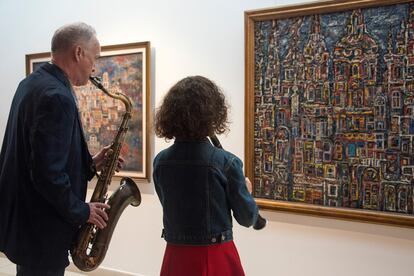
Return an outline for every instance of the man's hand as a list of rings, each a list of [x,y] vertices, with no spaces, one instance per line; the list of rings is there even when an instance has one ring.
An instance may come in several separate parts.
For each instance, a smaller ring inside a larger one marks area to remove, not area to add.
[[[101,171],[105,163],[105,161],[106,159],[111,157],[112,153],[113,155],[112,149],[110,149],[111,145],[108,145],[103,148],[94,156],[93,157],[93,161],[95,165],[97,171]],[[123,167],[124,163],[124,159],[121,157],[119,157],[118,160],[116,171],[118,172]]]
[[[89,218],[87,222],[95,225],[99,228],[102,229],[106,227],[107,226],[106,221],[108,220],[108,216],[104,209],[108,209],[111,207],[110,206],[104,203],[98,202],[91,202],[89,203],[88,203],[90,210]]]

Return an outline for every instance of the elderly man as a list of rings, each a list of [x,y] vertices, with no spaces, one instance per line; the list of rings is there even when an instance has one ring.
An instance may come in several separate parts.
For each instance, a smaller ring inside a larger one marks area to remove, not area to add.
[[[106,227],[107,214],[102,210],[110,207],[102,203],[85,203],[87,181],[91,179],[102,164],[107,147],[93,157],[89,153],[83,134],[72,85],[78,86],[85,85],[94,70],[95,62],[100,54],[100,47],[94,28],[84,23],[76,23],[63,26],[56,31],[51,42],[52,61],[42,66],[20,83],[13,99],[0,155],[0,250],[13,262],[17,264],[17,276],[51,276],[64,275],[64,270],[68,263],[68,252],[76,232],[81,224],[89,222],[100,228]]]

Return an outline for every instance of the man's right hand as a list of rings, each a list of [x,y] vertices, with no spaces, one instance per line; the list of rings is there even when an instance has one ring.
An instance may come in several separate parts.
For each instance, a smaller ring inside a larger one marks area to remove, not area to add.
[[[102,229],[106,227],[107,226],[106,221],[108,220],[108,216],[104,209],[109,209],[110,207],[109,205],[104,203],[98,202],[91,202],[89,203],[88,203],[90,210],[89,218],[87,222],[95,225],[99,228]]]

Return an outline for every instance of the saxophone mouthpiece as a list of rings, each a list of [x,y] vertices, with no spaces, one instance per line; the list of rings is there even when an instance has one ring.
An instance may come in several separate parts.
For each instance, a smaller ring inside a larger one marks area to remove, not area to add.
[[[92,74],[89,78],[89,79],[94,80],[102,81],[101,80],[101,78],[97,76],[92,76]]]
[[[93,84],[100,89],[103,89],[103,86],[101,82],[102,81],[100,77],[96,76],[89,76],[89,79],[92,83]]]

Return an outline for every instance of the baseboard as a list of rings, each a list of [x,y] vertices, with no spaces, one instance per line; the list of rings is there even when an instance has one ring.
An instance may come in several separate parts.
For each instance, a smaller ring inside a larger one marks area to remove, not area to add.
[[[145,276],[140,274],[135,274],[128,272],[117,270],[112,269],[103,267],[99,267],[95,270],[87,273],[80,271],[73,263],[69,263],[71,264],[65,269],[68,271],[74,272],[80,274],[94,276]],[[3,254],[5,253],[0,252],[0,258],[5,258],[7,257]]]
[[[99,267],[95,270],[86,273],[81,271],[72,263],[70,263],[70,265],[65,269],[68,271],[75,272],[81,274],[93,276],[145,276],[143,275],[138,274],[134,274],[127,272],[121,271],[103,267]]]

